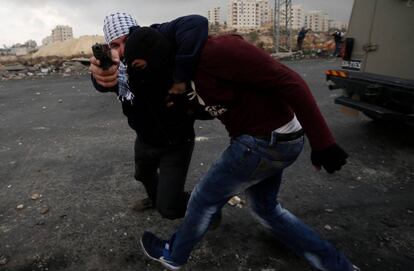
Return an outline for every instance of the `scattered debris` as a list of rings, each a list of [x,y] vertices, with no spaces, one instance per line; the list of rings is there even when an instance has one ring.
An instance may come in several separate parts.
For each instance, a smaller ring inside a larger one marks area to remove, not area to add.
[[[2,265],[6,265],[8,263],[9,259],[4,255],[0,255],[0,267]]]
[[[42,197],[42,195],[37,193],[33,193],[31,196],[31,197],[32,200],[36,200]]]
[[[12,65],[4,66],[3,65],[2,70],[10,72],[17,72],[26,70],[26,67],[24,65],[20,64],[14,64],[16,65]]]
[[[41,67],[40,72],[44,74],[48,74],[50,70],[49,68],[42,68]]]
[[[333,230],[331,229],[333,228],[329,225],[325,225],[324,228],[329,231]]]
[[[61,74],[62,76],[83,75],[88,74],[88,67],[84,65],[78,61],[60,57],[49,57],[45,58],[25,60],[18,60],[15,62],[8,64],[7,63],[0,68],[0,80],[10,80],[23,79],[28,77],[35,78],[42,78],[46,76],[57,75]],[[36,95],[40,95],[40,92],[36,92]]]
[[[40,209],[40,213],[43,214],[45,214],[49,212],[49,207],[44,207]]]
[[[244,200],[237,196],[233,196],[228,202],[229,205],[238,207],[239,208],[243,208],[246,203],[245,200]]]
[[[335,211],[332,209],[328,208],[324,210],[326,211],[325,212],[329,213],[333,213]]]
[[[241,200],[238,196],[234,196],[227,202],[231,205],[234,206],[239,203],[241,202]]]
[[[44,223],[46,223],[44,219],[40,219],[42,220],[38,220],[36,223],[36,225],[41,226],[46,224]]]
[[[17,211],[18,210],[22,210],[24,207],[24,205],[22,204],[20,204],[16,206]]]

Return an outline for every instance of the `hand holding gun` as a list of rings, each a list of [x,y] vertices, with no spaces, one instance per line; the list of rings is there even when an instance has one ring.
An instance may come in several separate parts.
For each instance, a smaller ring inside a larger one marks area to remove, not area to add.
[[[89,70],[92,74],[98,84],[104,87],[108,88],[116,86],[118,82],[118,76],[119,56],[117,50],[111,50],[108,45],[104,44],[98,44],[98,43],[92,46],[92,50],[94,55],[90,58],[90,65]]]
[[[108,70],[111,66],[115,64],[112,60],[111,57],[111,50],[107,44],[102,44],[96,43],[96,44],[92,46],[92,51],[95,58],[100,61],[100,67],[104,70]]]

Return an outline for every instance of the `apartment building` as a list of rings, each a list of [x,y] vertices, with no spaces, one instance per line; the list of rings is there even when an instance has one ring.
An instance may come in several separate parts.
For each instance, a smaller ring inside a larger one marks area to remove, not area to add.
[[[232,28],[245,29],[253,29],[261,27],[264,24],[272,21],[272,10],[270,5],[269,0],[229,0],[228,5],[228,26]]]
[[[208,20],[210,24],[216,24],[220,23],[221,20],[220,15],[220,7],[215,7],[209,10],[208,11]]]
[[[69,26],[57,25],[52,31],[51,35],[46,37],[43,39],[42,40],[42,45],[45,46],[51,43],[58,41],[63,41],[71,39],[73,39],[73,32],[71,27]]]
[[[292,29],[296,29],[294,30],[301,29],[305,24],[305,14],[302,5],[292,5],[291,21],[291,25]]]
[[[73,32],[71,27],[70,26],[58,25],[52,31],[52,35],[51,35],[53,43],[54,42],[59,41],[63,41],[68,40],[73,38]]]
[[[305,27],[310,29],[315,32],[325,32],[329,31],[330,23],[329,17],[327,13],[324,11],[320,10],[316,10],[314,11],[309,11],[305,16]]]
[[[300,29],[304,26],[305,26],[305,13],[302,5],[292,5],[291,7],[290,14],[286,14],[286,9],[283,5],[281,9],[281,14],[280,18],[281,18],[280,24],[281,26],[285,26],[286,22],[286,16],[288,16],[290,27],[290,28],[295,30]]]

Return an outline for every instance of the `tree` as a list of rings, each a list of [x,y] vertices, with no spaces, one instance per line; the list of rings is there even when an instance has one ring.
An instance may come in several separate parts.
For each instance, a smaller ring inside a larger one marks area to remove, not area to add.
[[[249,32],[247,35],[247,38],[250,42],[255,43],[257,40],[258,42],[259,37],[259,33],[256,31],[251,31],[253,32]]]

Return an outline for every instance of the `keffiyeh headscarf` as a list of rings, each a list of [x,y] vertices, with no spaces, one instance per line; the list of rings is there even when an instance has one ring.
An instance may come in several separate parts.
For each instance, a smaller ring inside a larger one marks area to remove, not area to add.
[[[138,26],[136,20],[132,18],[132,16],[126,13],[122,13],[118,12],[117,13],[111,14],[105,17],[103,29],[105,41],[109,44],[112,41],[120,37],[129,33],[129,28],[133,26]]]
[[[138,26],[136,20],[130,15],[126,13],[116,12],[118,13],[111,14],[105,17],[103,29],[104,35],[105,40],[108,44],[114,40],[122,36],[129,34],[129,29],[134,26]],[[128,101],[132,101],[134,97],[129,88],[128,75],[126,71],[126,65],[121,61],[118,72],[118,97],[121,102]]]

